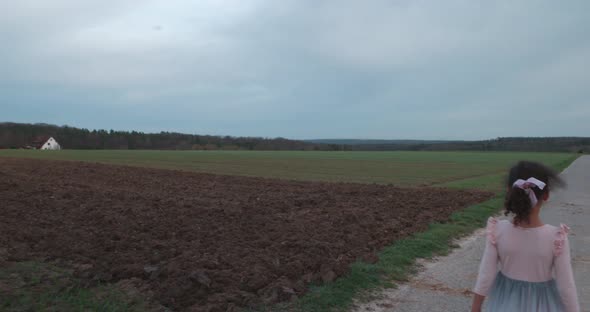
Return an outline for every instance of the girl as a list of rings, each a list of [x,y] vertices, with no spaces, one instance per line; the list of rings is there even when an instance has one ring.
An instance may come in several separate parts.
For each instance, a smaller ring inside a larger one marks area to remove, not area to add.
[[[571,268],[568,235],[569,228],[562,223],[560,227],[544,224],[541,220],[539,214],[543,202],[548,200],[550,187],[563,184],[562,180],[550,169],[538,163],[521,161],[510,170],[508,178],[508,190],[505,201],[506,216],[511,212],[514,216],[512,221],[489,218],[487,226],[487,238],[485,250],[480,266],[472,308],[472,312],[479,312],[486,296],[490,296],[487,311],[517,312],[579,312],[579,307],[576,289]],[[496,268],[500,262],[500,271]]]

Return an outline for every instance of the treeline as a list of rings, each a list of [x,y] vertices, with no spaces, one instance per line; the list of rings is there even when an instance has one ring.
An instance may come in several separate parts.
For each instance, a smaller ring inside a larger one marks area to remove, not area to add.
[[[46,136],[53,136],[64,149],[143,149],[166,150],[326,150],[339,150],[342,146],[331,144],[319,144],[282,138],[235,137],[227,136],[197,135],[185,134],[172,132],[146,133],[134,131],[92,130],[78,128],[67,126],[60,126],[45,124],[34,124],[12,123],[0,123],[0,148],[23,148],[29,145],[39,137]]]
[[[0,148],[23,148],[33,143],[40,136],[53,136],[64,149],[143,149],[166,150],[296,150],[347,151],[513,151],[590,153],[590,137],[541,137],[537,138],[517,137],[509,137],[477,141],[432,141],[398,140],[385,141],[379,140],[364,140],[360,143],[356,140],[325,140],[301,141],[278,138],[239,137],[225,136],[195,135],[170,132],[150,133],[121,131],[91,130],[72,127],[41,124],[5,123],[0,123]]]
[[[590,137],[540,137],[536,138],[526,137],[505,137],[490,140],[472,141],[453,141],[429,143],[395,144],[360,144],[348,146],[348,150],[363,151],[511,151],[534,152],[559,152],[590,153]]]

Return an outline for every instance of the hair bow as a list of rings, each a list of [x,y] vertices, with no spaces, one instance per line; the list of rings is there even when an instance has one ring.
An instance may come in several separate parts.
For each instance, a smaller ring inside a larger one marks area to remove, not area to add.
[[[530,178],[526,180],[520,179],[516,180],[513,184],[513,187],[517,187],[524,190],[527,195],[529,196],[531,203],[532,207],[534,207],[538,202],[538,200],[532,188],[536,186],[537,187],[542,190],[543,190],[547,184],[533,177]]]

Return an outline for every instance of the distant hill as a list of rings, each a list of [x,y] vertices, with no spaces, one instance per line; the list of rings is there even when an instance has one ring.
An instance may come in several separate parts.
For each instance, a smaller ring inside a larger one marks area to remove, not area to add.
[[[396,140],[374,139],[314,139],[310,140],[304,140],[307,142],[322,144],[353,145],[379,145],[400,144],[404,145],[423,144],[434,144],[443,143],[462,142],[460,141],[436,140]]]
[[[419,150],[470,150],[493,151],[513,151],[552,152],[565,152],[586,153],[590,153],[590,137],[503,137],[495,139],[476,141],[454,142],[419,146]]]
[[[590,137],[505,137],[488,140],[470,141],[440,141],[418,140],[350,140],[346,139],[326,140],[309,140],[309,142],[318,143],[327,143],[337,145],[341,145],[342,149],[356,151],[516,151],[547,152],[575,152],[590,153]]]

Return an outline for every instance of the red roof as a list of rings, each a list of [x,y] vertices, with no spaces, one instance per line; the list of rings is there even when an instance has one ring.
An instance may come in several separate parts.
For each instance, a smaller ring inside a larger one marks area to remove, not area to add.
[[[37,149],[41,149],[41,147],[52,137],[48,136],[37,136],[33,142],[32,141],[32,146],[36,148]]]

